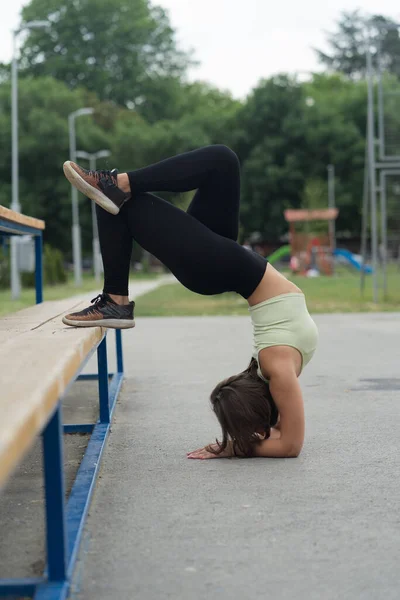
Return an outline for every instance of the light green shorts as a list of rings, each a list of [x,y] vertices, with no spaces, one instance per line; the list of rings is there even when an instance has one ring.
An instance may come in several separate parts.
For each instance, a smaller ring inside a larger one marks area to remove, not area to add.
[[[308,311],[304,294],[300,293],[290,293],[280,295],[249,308],[253,327],[254,350],[253,355],[257,362],[259,353],[264,348],[275,346],[289,346],[298,350],[302,357],[302,369],[309,363],[315,352],[318,342],[318,329]],[[258,375],[265,380],[258,366]]]

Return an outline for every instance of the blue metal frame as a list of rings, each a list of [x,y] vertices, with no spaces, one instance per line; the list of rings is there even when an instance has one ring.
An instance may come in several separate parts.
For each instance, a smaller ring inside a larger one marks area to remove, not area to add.
[[[67,539],[65,513],[65,496],[63,462],[63,448],[61,406],[59,402],[56,410],[50,420],[42,435],[43,445],[45,492],[46,519],[47,527],[47,571],[48,581],[55,582],[64,581],[66,577],[66,559]]]
[[[35,240],[35,278],[36,300],[37,305],[43,301],[43,234],[42,230],[17,223],[0,218],[0,235],[9,236],[19,236],[28,234],[34,236]]]
[[[99,391],[99,420],[95,423],[62,425],[60,401],[42,433],[45,487],[47,564],[45,575],[41,578],[7,579],[0,580],[0,597],[31,597],[37,600],[64,600],[68,597],[70,583],[75,566],[84,526],[91,500],[102,456],[110,429],[112,418],[123,379],[123,352],[121,331],[116,329],[117,372],[113,374],[108,374],[108,366],[106,336],[104,335],[98,346],[91,351],[81,365],[72,382],[79,380],[97,380]],[[67,503],[65,504],[63,452],[63,434],[89,433],[91,436]],[[0,218],[0,235],[8,236],[30,234],[35,237],[35,273],[36,303],[43,302],[43,236],[41,230],[22,225]],[[98,358],[98,373],[80,375],[82,370],[96,349]]]
[[[99,391],[99,419],[96,424],[62,425],[60,400],[43,433],[46,515],[47,567],[43,578],[35,578],[0,580],[0,597],[30,597],[36,600],[66,600],[77,558],[83,531],[102,457],[110,429],[113,415],[124,375],[122,368],[123,364],[121,330],[116,330],[117,359],[117,373],[108,375],[108,369],[106,335],[97,345],[98,365],[98,374],[87,376],[80,375],[90,356],[84,361],[74,379],[97,379]],[[63,433],[92,433],[66,506],[64,493]]]
[[[38,234],[35,238],[35,277],[36,299],[36,304],[43,303],[43,236]]]
[[[124,377],[122,340],[121,331],[116,329],[117,371],[113,374],[108,374],[107,344],[105,335],[97,346],[98,374],[80,374],[96,348],[83,361],[73,380],[97,380],[99,391],[99,420],[95,423],[87,423],[62,426],[60,401],[43,432],[43,449],[46,509],[46,531],[47,565],[43,578],[5,579],[0,580],[0,597],[28,597],[37,600],[64,600],[68,597],[70,583],[75,566],[84,526],[91,500],[101,460],[110,429],[116,403]],[[63,450],[63,433],[90,433],[91,436],[67,503],[65,506]],[[36,304],[43,302],[43,235],[41,230],[11,222],[0,218],[0,235],[8,236],[30,234],[35,236],[35,272]]]

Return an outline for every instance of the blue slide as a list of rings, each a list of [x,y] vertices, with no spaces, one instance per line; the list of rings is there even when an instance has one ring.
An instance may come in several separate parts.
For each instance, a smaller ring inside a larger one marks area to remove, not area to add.
[[[347,262],[358,270],[360,270],[363,268],[365,273],[370,274],[373,272],[372,268],[367,265],[363,267],[361,262],[357,256],[353,254],[349,251],[345,249],[336,249],[333,254],[336,256],[346,260]]]

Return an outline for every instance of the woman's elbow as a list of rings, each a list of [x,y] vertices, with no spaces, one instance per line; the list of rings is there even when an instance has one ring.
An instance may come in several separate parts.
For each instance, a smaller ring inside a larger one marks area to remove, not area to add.
[[[302,444],[291,444],[287,446],[286,453],[286,457],[289,458],[296,458],[300,455],[302,448]]]

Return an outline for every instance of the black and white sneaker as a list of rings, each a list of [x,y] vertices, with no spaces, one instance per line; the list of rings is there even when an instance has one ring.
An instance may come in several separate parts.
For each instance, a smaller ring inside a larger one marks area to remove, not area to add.
[[[119,213],[120,209],[124,203],[130,199],[131,195],[124,192],[117,186],[117,180],[118,170],[116,169],[110,171],[106,170],[86,170],[75,163],[71,161],[66,161],[63,166],[65,176],[69,180],[72,185],[107,211],[115,215]]]
[[[81,311],[64,316],[62,320],[64,324],[76,327],[103,327],[117,329],[124,329],[135,327],[134,314],[135,303],[133,301],[126,305],[119,305],[113,301],[107,293],[102,293],[90,302],[93,304]]]

